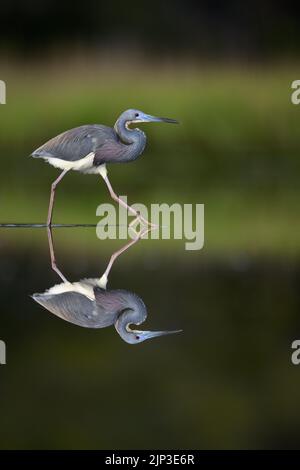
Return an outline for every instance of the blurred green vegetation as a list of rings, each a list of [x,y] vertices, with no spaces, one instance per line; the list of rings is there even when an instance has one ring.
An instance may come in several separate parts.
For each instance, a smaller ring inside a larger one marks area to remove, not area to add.
[[[178,126],[149,124],[143,125],[148,137],[148,145],[143,156],[133,164],[110,166],[109,173],[116,192],[128,195],[129,202],[157,203],[162,202],[205,203],[205,249],[210,253],[229,253],[237,250],[255,253],[298,254],[300,250],[299,188],[298,179],[300,167],[300,134],[298,128],[300,108],[290,103],[291,83],[296,78],[299,68],[296,64],[274,64],[268,67],[211,65],[195,66],[184,64],[175,65],[127,63],[95,65],[91,57],[74,63],[70,61],[41,64],[17,64],[3,70],[1,78],[7,82],[7,105],[0,107],[0,153],[2,161],[2,170],[0,178],[0,218],[2,222],[43,222],[46,217],[50,186],[59,171],[42,162],[28,158],[29,154],[48,139],[67,129],[87,123],[104,123],[112,126],[122,110],[133,107],[155,114],[177,118],[182,123]],[[65,178],[58,190],[54,217],[57,222],[80,222],[97,223],[96,206],[102,202],[111,202],[101,178],[73,173]],[[157,249],[171,250],[177,242],[153,241]],[[24,231],[23,243],[33,244],[32,235]],[[98,246],[99,240],[94,236],[89,246],[92,251]],[[67,249],[73,247],[66,235],[62,241]],[[2,237],[14,237],[13,231],[2,232]]]

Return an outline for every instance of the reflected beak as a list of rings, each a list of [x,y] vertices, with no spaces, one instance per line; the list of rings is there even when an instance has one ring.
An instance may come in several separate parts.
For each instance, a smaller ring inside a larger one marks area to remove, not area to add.
[[[140,121],[143,122],[159,122],[174,123],[179,124],[179,122],[177,120],[169,118],[160,117],[156,117],[151,115],[144,114],[140,116]]]
[[[171,331],[143,331],[142,334],[143,340],[151,339],[152,338],[162,336],[179,333],[183,331],[184,330],[175,330]]]

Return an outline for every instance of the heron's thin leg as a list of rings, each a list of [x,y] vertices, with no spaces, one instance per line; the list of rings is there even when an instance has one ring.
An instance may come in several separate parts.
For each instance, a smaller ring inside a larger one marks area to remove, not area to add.
[[[113,199],[118,202],[121,206],[125,208],[132,214],[136,216],[139,220],[145,224],[151,226],[149,227],[157,228],[157,225],[151,223],[147,220],[139,213],[129,205],[128,205],[120,198],[117,195],[114,191],[108,178],[106,171],[104,172],[100,172],[100,173],[106,184],[108,188],[110,194],[112,198]]]
[[[129,248],[140,240],[142,237],[144,235],[150,231],[154,229],[151,228],[150,229],[142,230],[141,232],[137,233],[136,237],[129,242],[117,251],[112,254],[109,262],[104,273],[100,279],[99,284],[104,288],[106,288],[107,283],[109,274],[116,259]]]
[[[58,184],[65,175],[69,170],[67,169],[65,169],[56,180],[52,183],[51,187],[51,191],[49,205],[48,212],[47,225],[48,227],[51,226],[52,216],[54,202],[55,196],[55,191]]]
[[[54,248],[53,243],[52,231],[50,225],[48,228],[47,226],[47,231],[49,247],[51,263],[52,268],[60,277],[63,281],[64,282],[69,282],[58,268],[56,264]]]

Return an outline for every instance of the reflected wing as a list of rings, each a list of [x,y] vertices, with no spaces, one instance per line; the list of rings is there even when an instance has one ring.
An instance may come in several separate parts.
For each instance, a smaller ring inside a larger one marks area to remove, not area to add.
[[[113,290],[109,290],[103,289],[98,286],[94,287],[95,302],[97,310],[102,312],[103,315],[109,317],[107,318],[112,318],[116,319],[118,313],[126,307],[126,303],[124,295],[120,294],[124,291]]]
[[[102,317],[104,322],[106,318],[111,318],[111,324],[116,321],[120,313],[126,310],[131,310],[139,313],[139,321],[144,322],[147,316],[147,312],[146,307],[142,299],[136,294],[126,290],[122,289],[110,290],[106,290],[101,288],[97,286],[94,289],[95,300],[97,311],[102,311]]]
[[[113,129],[109,127],[95,124],[96,125],[85,125],[67,131],[53,138],[34,151],[31,156],[35,158],[58,158],[67,161],[76,161],[82,159],[92,152],[95,152],[108,142],[110,142],[107,147],[113,147],[113,143],[118,141],[117,135]]]
[[[71,323],[84,327],[93,328],[97,328],[101,327],[101,320],[99,323],[99,317],[98,313],[95,309],[95,303],[83,295],[76,292],[65,292],[67,293],[55,294],[33,294],[32,298],[38,303],[57,316]]]

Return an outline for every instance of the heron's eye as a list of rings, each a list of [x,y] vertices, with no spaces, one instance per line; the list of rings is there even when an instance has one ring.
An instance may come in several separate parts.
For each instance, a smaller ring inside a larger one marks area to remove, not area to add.
[[[135,117],[138,117],[139,115],[139,113],[135,113]]]

